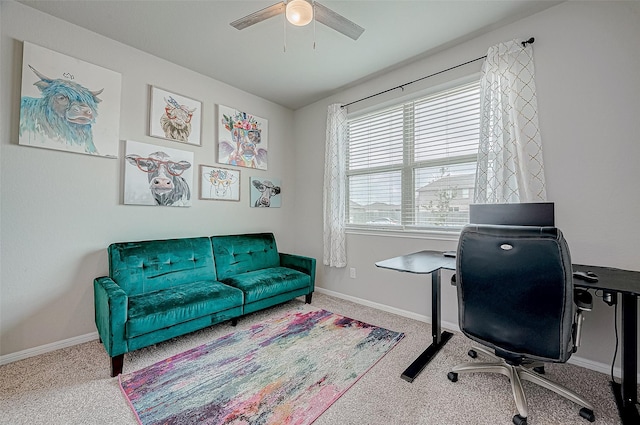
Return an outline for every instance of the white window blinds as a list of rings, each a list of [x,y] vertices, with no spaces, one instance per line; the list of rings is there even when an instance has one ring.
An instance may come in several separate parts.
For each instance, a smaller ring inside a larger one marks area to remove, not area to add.
[[[377,226],[375,228],[457,230],[468,222],[468,206],[473,197],[476,163],[479,135],[479,82],[473,82],[410,102],[388,108],[348,120],[347,199],[347,224],[357,226]]]

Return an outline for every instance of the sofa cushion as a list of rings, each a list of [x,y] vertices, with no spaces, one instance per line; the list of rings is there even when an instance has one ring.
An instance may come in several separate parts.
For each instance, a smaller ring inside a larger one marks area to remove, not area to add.
[[[239,274],[272,267],[280,266],[280,261],[275,239],[273,233],[264,233],[260,234],[250,234],[226,236],[215,236],[211,237],[211,241],[216,261],[217,280],[222,281],[225,279]]]
[[[310,286],[310,276],[299,271],[283,267],[274,267],[237,275],[223,280],[225,284],[235,287],[243,291],[245,295],[245,304],[264,299]]]
[[[158,291],[137,295],[129,298],[128,313],[128,318],[126,326],[126,338],[135,337],[153,331],[165,328],[207,315],[243,305],[244,297],[242,291],[236,288],[228,286],[216,281],[198,281]]]
[[[129,296],[166,289],[175,286],[197,281],[208,280],[217,281],[214,260],[210,240],[206,237],[165,240],[158,240],[137,242],[115,243],[108,247],[110,276],[125,292]]]

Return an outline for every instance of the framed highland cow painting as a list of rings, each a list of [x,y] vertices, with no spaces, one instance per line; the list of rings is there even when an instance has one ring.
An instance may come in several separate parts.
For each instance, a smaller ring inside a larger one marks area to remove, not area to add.
[[[25,41],[23,47],[23,56],[19,135],[18,143],[21,145],[72,152],[117,159],[119,140],[120,104],[121,92],[121,75],[116,72],[61,54]]]
[[[151,87],[150,108],[149,121],[150,119],[149,132],[150,136],[152,136],[194,145],[201,146],[201,130],[202,102],[152,86]]]

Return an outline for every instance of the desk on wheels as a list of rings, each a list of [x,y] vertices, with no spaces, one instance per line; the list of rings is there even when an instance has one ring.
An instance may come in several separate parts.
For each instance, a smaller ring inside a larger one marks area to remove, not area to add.
[[[617,303],[620,293],[622,314],[621,321],[621,383],[611,383],[623,425],[640,424],[640,415],[637,409],[638,398],[637,391],[638,303],[640,295],[640,272],[597,266],[574,264],[573,271],[591,271],[598,276],[598,282],[591,283],[582,280],[574,279],[574,286],[589,289],[598,289],[612,294]],[[432,275],[432,342],[420,356],[402,373],[401,377],[411,383],[451,337],[452,333],[441,330],[441,269],[456,270],[456,258],[445,257],[440,251],[421,251],[374,263],[378,267],[404,272]]]
[[[415,378],[424,368],[453,335],[450,331],[441,331],[441,269],[455,270],[456,266],[456,258],[445,257],[442,252],[434,251],[421,251],[415,253],[397,257],[375,263],[377,267],[399,271],[420,274],[431,274],[432,285],[432,342],[420,356],[402,373],[401,377],[407,381],[412,383]]]

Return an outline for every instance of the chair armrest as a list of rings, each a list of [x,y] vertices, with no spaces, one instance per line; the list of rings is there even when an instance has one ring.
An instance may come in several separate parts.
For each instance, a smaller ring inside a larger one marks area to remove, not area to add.
[[[314,258],[303,256],[284,253],[279,253],[280,259],[280,266],[286,267],[297,270],[310,276],[310,281],[311,289],[313,292],[315,285],[316,263],[316,259]]]
[[[125,324],[127,320],[128,295],[110,278],[105,276],[94,279],[95,322],[101,339],[109,356],[113,357],[117,355],[123,354],[128,351],[127,343],[125,339]]]
[[[591,311],[593,306],[593,297],[586,289],[574,288],[574,302],[576,305],[577,310],[575,315],[572,335],[574,344],[573,351],[574,353],[581,344],[582,323],[584,319],[583,315],[585,311]]]

